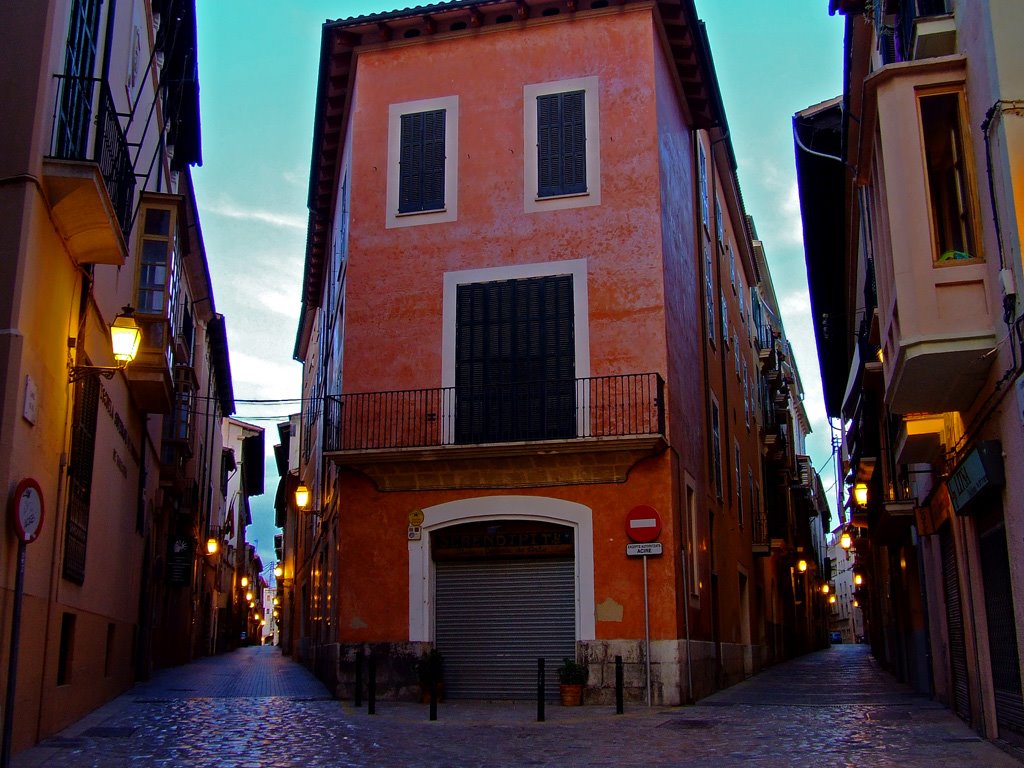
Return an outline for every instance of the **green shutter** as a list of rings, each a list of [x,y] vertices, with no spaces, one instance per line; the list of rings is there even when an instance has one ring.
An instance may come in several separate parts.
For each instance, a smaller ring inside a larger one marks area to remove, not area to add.
[[[445,174],[445,110],[406,114],[401,116],[399,172],[399,204],[398,209],[400,213],[434,210],[444,208]]]
[[[572,276],[561,276],[502,281],[459,286],[457,291],[456,346],[456,440],[461,443],[564,438],[575,436],[575,354]]]
[[[537,96],[538,143],[538,196],[543,197],[586,192],[586,166],[585,91],[577,91]]]

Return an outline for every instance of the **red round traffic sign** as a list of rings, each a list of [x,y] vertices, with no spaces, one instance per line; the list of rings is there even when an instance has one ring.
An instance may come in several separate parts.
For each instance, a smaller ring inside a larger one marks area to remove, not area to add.
[[[42,491],[38,482],[32,478],[25,478],[16,487],[13,499],[13,521],[19,539],[26,543],[31,543],[40,535],[44,513]]]
[[[638,505],[628,512],[626,518],[626,533],[633,542],[646,543],[655,541],[661,533],[662,523],[659,513],[652,507],[647,505]]]

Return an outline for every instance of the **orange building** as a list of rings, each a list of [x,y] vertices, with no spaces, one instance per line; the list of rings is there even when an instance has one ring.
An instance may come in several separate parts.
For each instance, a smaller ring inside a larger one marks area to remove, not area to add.
[[[545,658],[552,691],[555,668],[564,657],[578,658],[590,668],[588,700],[611,700],[616,656],[625,660],[627,695],[663,703],[690,701],[813,643],[819,634],[797,609],[792,578],[801,547],[821,578],[825,554],[786,492],[772,532],[765,504],[795,473],[794,412],[779,361],[785,338],[767,331],[774,298],[745,216],[707,40],[691,2],[459,1],[325,23],[314,136],[308,247],[296,357],[305,363],[298,477],[313,493],[308,510],[296,510],[294,560],[286,562],[283,597],[292,620],[292,648],[342,695],[351,693],[358,650],[378,656],[378,691],[411,696],[416,657],[432,646],[443,654],[447,696],[525,699],[534,696],[537,658]],[[765,474],[762,359],[773,368],[786,427],[766,426],[783,466]],[[631,539],[648,539],[660,520],[661,555],[645,558],[627,553]],[[628,530],[631,509],[641,522]]]

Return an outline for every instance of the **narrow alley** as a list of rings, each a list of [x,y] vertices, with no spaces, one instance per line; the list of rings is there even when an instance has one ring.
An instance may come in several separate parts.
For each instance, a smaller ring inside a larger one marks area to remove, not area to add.
[[[54,737],[15,757],[15,768],[75,768],[87,766],[216,766],[220,768],[275,768],[289,766],[617,766],[903,766],[1018,766],[1018,760],[975,734],[943,706],[907,689],[878,668],[865,645],[838,645],[775,667],[687,708],[628,706],[622,716],[604,705],[575,708],[547,705],[545,722],[538,722],[533,702],[463,702],[440,704],[437,722],[429,722],[427,705],[378,701],[375,716],[347,701],[336,701],[305,668],[281,656],[275,647],[251,647],[161,672]]]

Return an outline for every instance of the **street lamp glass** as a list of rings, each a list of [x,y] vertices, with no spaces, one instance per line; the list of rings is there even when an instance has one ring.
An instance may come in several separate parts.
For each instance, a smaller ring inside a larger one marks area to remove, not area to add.
[[[863,576],[857,572],[854,576],[853,581],[856,586],[862,586],[864,581]]]
[[[240,580],[240,585],[244,588],[248,586],[249,580],[247,576],[242,576]]]
[[[845,550],[849,550],[852,546],[852,538],[848,532],[844,532],[841,536],[839,541],[840,547]]]
[[[212,537],[208,539],[206,546],[208,554],[212,555],[216,553],[219,549],[219,545],[216,539]]]
[[[797,564],[797,568],[799,572],[803,573],[807,571],[808,565],[806,559],[800,559]]]
[[[253,592],[249,591],[248,591],[245,596],[246,600],[250,602],[253,601],[254,597]]]
[[[276,578],[280,578],[283,574],[283,568],[279,565],[274,568],[274,575]]]
[[[134,310],[127,305],[115,318],[110,327],[111,342],[114,359],[118,364],[123,366],[133,361],[137,355],[141,340],[141,332],[133,317]]]
[[[854,499],[858,506],[865,507],[868,501],[868,486],[864,483],[857,483],[854,487]]]
[[[298,508],[305,509],[309,503],[310,495],[309,489],[304,483],[300,483],[295,491],[295,501]]]

